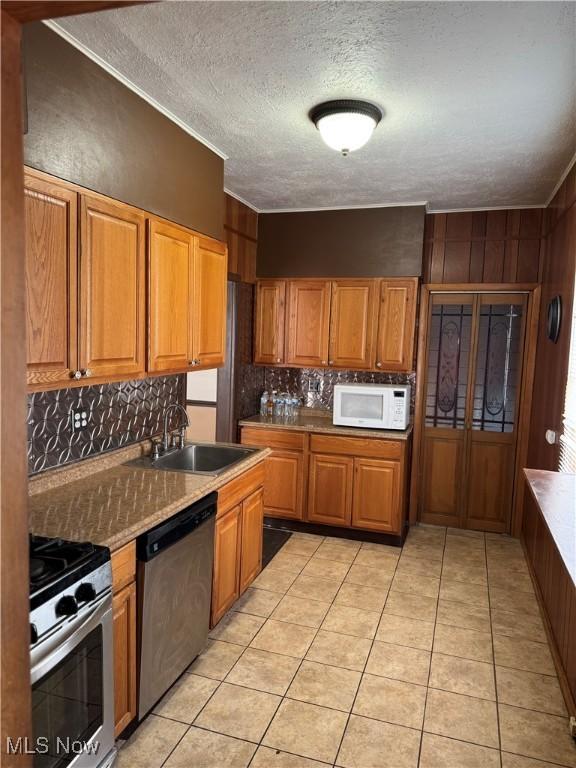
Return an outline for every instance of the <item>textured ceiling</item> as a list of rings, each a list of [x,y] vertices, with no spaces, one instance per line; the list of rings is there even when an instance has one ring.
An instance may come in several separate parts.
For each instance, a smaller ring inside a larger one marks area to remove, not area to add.
[[[172,1],[59,20],[59,26],[226,155],[226,187],[261,210],[428,202],[431,209],[544,204],[576,149],[576,2],[178,2]],[[368,145],[345,159],[326,147],[306,114],[319,101],[341,97],[369,99],[382,107],[386,115]]]

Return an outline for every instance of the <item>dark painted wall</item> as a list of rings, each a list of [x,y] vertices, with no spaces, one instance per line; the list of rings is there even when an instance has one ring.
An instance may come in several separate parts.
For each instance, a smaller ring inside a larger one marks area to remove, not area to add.
[[[24,53],[28,118],[28,132],[24,139],[25,164],[154,213],[208,235],[223,239],[224,203],[223,181],[224,161],[168,119],[44,25],[36,23],[24,27]]]
[[[258,221],[257,277],[289,277],[420,276],[422,272],[423,242],[425,211],[423,206],[353,209],[307,212],[259,214]]]

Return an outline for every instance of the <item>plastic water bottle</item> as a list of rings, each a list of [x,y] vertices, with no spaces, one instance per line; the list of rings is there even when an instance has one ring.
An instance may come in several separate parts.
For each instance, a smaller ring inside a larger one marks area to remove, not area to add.
[[[266,416],[267,414],[267,407],[269,395],[268,391],[264,391],[264,392],[261,397],[260,402],[260,415],[262,416]]]

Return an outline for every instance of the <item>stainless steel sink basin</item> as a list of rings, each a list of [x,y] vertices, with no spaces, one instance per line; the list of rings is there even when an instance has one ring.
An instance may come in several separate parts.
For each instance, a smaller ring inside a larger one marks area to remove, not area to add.
[[[155,469],[186,472],[198,474],[218,475],[225,471],[233,465],[242,460],[257,450],[248,448],[214,444],[190,444],[181,449],[174,450],[149,463]]]

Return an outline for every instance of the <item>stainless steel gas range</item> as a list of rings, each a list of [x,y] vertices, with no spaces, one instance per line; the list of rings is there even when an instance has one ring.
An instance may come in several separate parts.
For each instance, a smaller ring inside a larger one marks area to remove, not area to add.
[[[114,731],[112,600],[112,579],[109,549],[89,544],[30,536],[31,680],[32,684],[34,768],[104,768],[111,765],[115,758]]]

